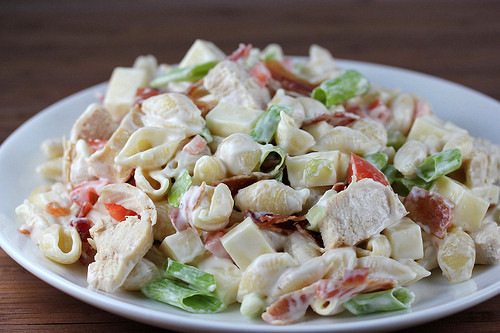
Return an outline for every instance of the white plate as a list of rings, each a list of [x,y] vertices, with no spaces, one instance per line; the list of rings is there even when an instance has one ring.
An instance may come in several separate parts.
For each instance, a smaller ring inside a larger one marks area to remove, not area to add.
[[[500,265],[475,268],[472,280],[462,284],[452,285],[436,271],[432,276],[411,286],[417,296],[412,308],[409,312],[372,315],[357,318],[346,314],[334,317],[319,317],[311,314],[302,322],[288,326],[271,326],[260,320],[251,320],[241,316],[236,305],[223,313],[211,315],[194,315],[146,298],[139,293],[120,292],[113,295],[92,291],[86,288],[85,269],[77,264],[67,267],[60,266],[44,258],[30,239],[17,231],[14,210],[43,179],[35,173],[35,168],[43,159],[38,146],[44,139],[68,134],[73,123],[89,104],[96,101],[96,95],[104,93],[105,85],[99,84],[60,101],[33,117],[13,133],[0,147],[0,172],[3,176],[3,185],[0,189],[0,245],[12,258],[29,271],[44,281],[66,293],[97,307],[134,320],[174,330],[218,332],[227,331],[250,332],[314,332],[367,331],[404,328],[440,318],[464,310],[500,293]],[[357,69],[374,83],[391,88],[401,88],[405,91],[415,93],[427,99],[441,118],[452,121],[470,131],[471,135],[486,138],[500,144],[500,133],[498,129],[500,118],[500,102],[467,88],[441,79],[418,73],[390,67],[351,61],[339,61],[339,67]]]

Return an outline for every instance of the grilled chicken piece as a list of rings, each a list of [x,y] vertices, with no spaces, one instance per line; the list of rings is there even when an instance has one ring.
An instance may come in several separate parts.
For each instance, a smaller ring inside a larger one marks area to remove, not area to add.
[[[218,101],[223,100],[229,103],[255,109],[265,109],[267,104],[270,100],[269,91],[265,88],[260,88],[256,82],[246,70],[243,66],[233,61],[225,60],[220,62],[213,68],[212,68],[204,79],[204,86]]]
[[[73,126],[71,131],[70,140],[74,142],[80,139],[87,141],[94,140],[108,140],[112,135],[118,126],[118,124],[113,121],[111,115],[103,106],[94,103],[94,104],[89,105],[85,112],[79,117]]]
[[[153,202],[146,194],[139,189],[123,182],[122,184],[111,184],[104,187],[98,200],[94,207],[87,216],[93,223],[90,233],[97,251],[94,262],[89,265],[87,279],[89,286],[107,292],[113,292],[123,284],[129,274],[139,261],[146,254],[153,244],[153,226],[156,222],[156,210]]]
[[[342,246],[351,246],[355,245],[361,241],[379,233],[384,229],[395,223],[407,213],[403,205],[391,188],[368,178],[350,184],[347,189],[338,193],[327,199],[325,216],[319,223],[320,232],[326,249]]]

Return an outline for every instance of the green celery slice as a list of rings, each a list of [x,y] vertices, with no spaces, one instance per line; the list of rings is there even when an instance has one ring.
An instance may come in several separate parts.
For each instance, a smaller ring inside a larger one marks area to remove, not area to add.
[[[180,202],[179,201],[180,197],[191,187],[192,183],[192,179],[187,170],[184,170],[175,181],[171,188],[169,189],[168,196],[168,203],[175,207],[179,207]]]
[[[214,313],[222,311],[226,308],[225,303],[217,296],[211,293],[190,288],[188,285],[183,282],[166,278],[152,282],[141,289],[143,294],[148,297],[180,308],[186,311],[194,313]]]
[[[205,272],[193,266],[186,265],[175,261],[168,257],[167,265],[165,269],[165,273],[166,277],[178,279],[186,283],[191,287],[198,290],[209,292],[213,292],[216,288],[216,284],[215,279],[213,275]]]
[[[409,309],[415,298],[415,294],[407,288],[398,286],[392,289],[378,292],[363,294],[359,294],[347,301],[343,303],[343,306],[350,312],[355,315],[360,315],[378,312],[405,310]]]
[[[388,155],[382,152],[378,152],[374,153],[363,156],[363,158],[369,162],[373,165],[378,169],[381,170],[387,165],[388,159]]]
[[[292,114],[292,109],[286,106],[272,104],[268,109],[258,120],[251,131],[250,135],[256,142],[265,143],[269,143],[273,138],[277,128],[278,124],[281,119],[280,114],[282,110],[288,114]]]
[[[425,159],[416,169],[417,176],[426,181],[426,182],[430,182],[440,177],[456,170],[461,167],[462,161],[462,157],[460,149],[456,148],[448,149],[436,154],[430,156]]]
[[[285,161],[285,154],[281,148],[271,145],[267,145],[262,148],[262,152],[261,159],[259,163],[258,170],[261,172],[267,173],[271,175],[277,174],[281,169]],[[268,159],[276,155],[279,157],[277,161],[272,161],[273,163],[269,163]],[[273,166],[275,167],[270,170],[266,167],[270,164],[272,168]]]
[[[162,88],[173,82],[192,81],[196,81],[204,77],[217,63],[217,61],[212,61],[201,64],[185,67],[174,68],[166,74],[162,76],[156,78],[150,82],[150,86],[154,88]]]
[[[328,107],[345,101],[351,98],[362,95],[368,92],[370,88],[370,81],[356,70],[348,70],[339,76],[330,80],[325,81],[318,87],[313,90],[312,94],[312,98],[320,101]]]

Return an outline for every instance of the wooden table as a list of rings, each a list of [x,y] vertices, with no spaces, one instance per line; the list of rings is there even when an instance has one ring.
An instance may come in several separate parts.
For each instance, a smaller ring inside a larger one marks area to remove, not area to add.
[[[0,108],[0,142],[27,119],[45,107],[68,95],[107,79],[115,66],[129,66],[139,54],[155,54],[161,62],[172,63],[179,61],[194,39],[201,38],[213,41],[227,53],[235,49],[240,41],[262,47],[271,42],[279,42],[287,54],[306,55],[310,43],[317,43],[331,50],[336,57],[392,65],[423,72],[454,81],[500,99],[500,1],[359,1],[351,2],[282,0],[226,1],[185,0],[181,1],[104,1],[98,0],[76,1],[43,1],[5,0],[0,3],[0,57],[1,73]],[[0,331],[60,331],[83,332],[116,331],[129,332],[155,329],[97,309],[66,295],[30,274],[0,250]],[[500,332],[500,295],[479,305],[452,316],[411,329],[406,332]]]

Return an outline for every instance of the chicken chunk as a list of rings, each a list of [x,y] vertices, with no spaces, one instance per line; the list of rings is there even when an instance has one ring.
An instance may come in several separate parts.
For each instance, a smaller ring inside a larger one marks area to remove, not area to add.
[[[496,222],[492,221],[484,221],[482,226],[478,229],[474,230],[471,234],[472,239],[474,240],[476,252],[476,257],[475,264],[493,264],[500,263],[500,226]]]
[[[265,109],[270,97],[268,90],[265,88],[260,88],[243,66],[233,61],[226,60],[218,63],[204,78],[204,86],[218,101],[223,100],[226,102],[254,109]]]
[[[333,248],[345,245],[350,246],[355,245],[361,241],[379,233],[384,229],[395,223],[407,213],[403,205],[391,188],[369,178],[365,178],[357,182],[353,183],[345,190],[338,193],[327,199],[325,216],[319,223],[320,232],[324,242],[325,249]]]
[[[93,224],[90,233],[97,251],[94,262],[89,265],[87,279],[89,286],[107,292],[113,292],[123,284],[129,274],[139,261],[146,254],[153,244],[153,226],[156,222],[157,215],[154,204],[148,196],[139,189],[128,184],[124,183],[107,185],[103,188],[99,199],[94,207],[87,216]]]
[[[102,106],[98,104],[91,104],[77,120],[73,126],[71,131],[70,140],[74,142],[80,139],[87,141],[94,140],[108,140],[119,125],[113,121],[110,113]]]

